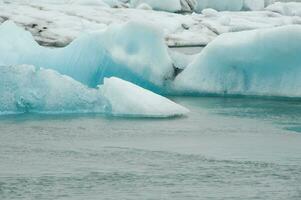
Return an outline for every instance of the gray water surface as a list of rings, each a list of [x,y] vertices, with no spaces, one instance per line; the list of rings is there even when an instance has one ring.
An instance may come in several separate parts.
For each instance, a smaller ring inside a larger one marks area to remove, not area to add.
[[[181,200],[192,199],[221,199],[260,199],[264,200],[273,199],[301,199],[301,100],[261,100],[249,98],[211,98],[207,97],[187,98],[174,98],[175,101],[189,108],[191,112],[187,117],[168,119],[141,119],[115,118],[98,115],[72,115],[58,116],[32,115],[4,116],[0,118],[0,200],[25,199],[64,199],[69,200],[120,199],[177,199]]]

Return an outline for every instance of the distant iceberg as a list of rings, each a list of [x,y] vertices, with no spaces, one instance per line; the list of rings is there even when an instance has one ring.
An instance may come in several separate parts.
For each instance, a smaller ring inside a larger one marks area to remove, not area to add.
[[[154,9],[155,10],[159,10],[172,12],[183,11],[191,11],[202,12],[203,9],[210,8],[220,11],[230,11],[253,10],[263,10],[265,6],[269,4],[268,0],[130,0],[130,6],[139,8],[139,5],[145,4]]]
[[[265,6],[269,4],[268,0],[195,0],[197,3],[194,9],[198,12],[201,12],[203,9],[210,8],[220,11],[232,11],[251,10],[263,10]],[[188,1],[190,0],[185,0]]]
[[[111,115],[139,117],[168,117],[184,115],[188,113],[187,109],[163,97],[126,81],[114,77],[105,79],[103,85],[100,85],[96,88],[90,88],[71,78],[60,74],[54,70],[46,69],[42,69],[37,67],[26,65],[18,66],[0,66],[0,115],[6,114],[27,113],[44,113],[48,114],[75,113],[99,113]]]
[[[208,8],[212,8],[216,10],[221,11],[227,10],[230,11],[238,11],[242,10],[244,4],[244,0],[207,0],[197,0],[197,2],[196,11],[200,12],[204,9]]]
[[[206,47],[198,56],[174,81],[174,88],[181,94],[204,94],[208,93],[212,94],[229,95],[251,95],[270,96],[301,97],[301,26],[293,26],[287,26],[269,29],[224,34],[220,36]]]
[[[168,11],[173,12],[180,11],[181,9],[181,5],[180,0],[145,0],[130,0],[130,4],[134,7],[139,7],[139,5],[146,4],[150,6],[152,8],[156,10]]]
[[[30,33],[17,26],[12,21],[7,21],[0,26],[0,64],[5,65],[14,65],[27,64],[50,69],[54,69],[62,74],[67,75],[80,82],[91,87],[95,87],[103,82],[104,78],[114,76],[127,80],[145,88],[160,92],[166,81],[172,79],[174,72],[172,62],[168,54],[167,46],[165,44],[163,35],[161,31],[151,25],[135,22],[130,22],[123,25],[112,25],[107,30],[83,35],[64,48],[58,48],[54,49],[42,47],[37,44]]]
[[[282,15],[291,16],[301,16],[301,3],[300,1],[298,2],[277,2],[268,6],[266,9],[267,10],[272,11],[278,13]]]

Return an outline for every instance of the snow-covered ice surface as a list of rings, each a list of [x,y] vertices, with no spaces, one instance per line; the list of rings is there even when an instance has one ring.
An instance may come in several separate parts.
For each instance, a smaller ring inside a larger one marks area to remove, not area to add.
[[[220,36],[206,47],[198,56],[175,80],[175,88],[182,92],[195,93],[209,93],[225,95],[255,95],[270,96],[293,97],[301,97],[301,59],[300,55],[301,49],[301,26],[292,25],[290,26],[280,27],[263,30],[256,30],[234,33],[228,33]]]
[[[216,10],[222,11],[226,10],[233,11],[238,11],[242,10],[244,4],[244,0],[222,0],[224,1],[216,0],[197,0],[198,4],[197,5],[196,10],[200,12],[201,11],[206,8],[212,8]]]
[[[212,42],[196,57],[192,55],[185,55],[175,52],[169,53],[164,43],[162,35],[155,27],[143,23],[131,22],[121,25],[114,25],[103,31],[86,34],[74,41],[65,48],[53,49],[40,46],[35,42],[30,33],[17,26],[12,22],[8,21],[0,26],[0,64],[5,66],[27,64],[54,70],[69,76],[85,85],[92,87],[102,83],[105,78],[115,76],[127,80],[147,89],[160,93],[171,94],[206,93],[251,95],[301,97],[301,84],[299,80],[301,61],[299,54],[301,41],[301,26],[296,25],[284,26],[275,28],[223,34]]]
[[[159,10],[174,12],[182,10],[181,9],[181,5],[180,0],[170,0],[166,1],[158,0],[131,0],[130,2],[132,7],[139,7],[139,5],[144,4],[145,4],[149,5],[152,9]]]
[[[181,11],[185,12],[190,11],[201,12],[203,9],[210,8],[221,11],[230,11],[253,10],[263,10],[265,6],[271,4],[275,0],[222,0],[224,1],[216,0],[164,0],[166,1],[158,0],[131,0],[128,5],[132,7],[139,7],[139,5],[146,4],[149,8],[157,10],[162,10],[172,12]]]
[[[244,11],[236,12],[230,12],[219,12],[215,15],[206,17],[203,19],[203,23],[212,30],[219,35],[223,33],[232,32],[236,32],[248,30],[263,29],[275,27],[283,26],[291,24],[301,24],[301,18],[297,17],[283,16],[277,13],[266,11],[262,11],[242,12]]]
[[[166,43],[170,46],[201,45],[206,45],[218,35],[225,32],[230,32],[279,26],[290,24],[300,24],[300,18],[295,16],[285,16],[268,10],[255,12],[217,12],[217,15],[189,14],[185,15],[181,14],[140,9],[120,8],[112,8],[108,6],[96,5],[92,2],[83,4],[75,1],[60,1],[59,3],[52,0],[36,1],[29,1],[7,0],[0,4],[0,22],[10,19],[29,30],[40,44],[51,46],[65,46],[83,33],[103,29],[113,23],[122,23],[135,20],[154,24],[164,31]]]
[[[246,10],[263,10],[265,7],[265,1],[263,0],[244,0],[243,9]]]
[[[102,6],[93,6],[77,4],[52,4],[33,1],[27,3],[11,1],[9,3],[3,3],[0,7],[1,12],[0,17],[0,21],[4,21],[6,19],[10,19],[19,24],[25,27],[32,33],[37,41],[41,44],[49,46],[65,46],[84,32],[88,32],[103,29],[113,23],[122,23],[130,21],[140,21],[154,24],[164,31],[166,40],[168,45],[185,44],[190,44],[194,42],[198,44],[206,44],[217,35],[210,30],[198,22],[189,15],[183,15],[172,13],[148,10],[121,8],[116,9]]]
[[[293,16],[301,16],[301,2],[289,2],[285,3],[281,2],[277,2],[269,6],[265,9],[271,11],[278,13],[282,15]]]
[[[103,85],[101,85],[97,88],[89,88],[67,76],[61,75],[55,71],[47,69],[43,69],[27,65],[22,65],[18,66],[0,66],[0,78],[1,82],[0,87],[0,115],[6,114],[27,113],[43,113],[52,114],[57,113],[61,114],[72,113],[100,113],[112,115],[140,117],[168,117],[184,115],[188,113],[187,109],[163,97],[123,80],[113,77],[105,80]]]

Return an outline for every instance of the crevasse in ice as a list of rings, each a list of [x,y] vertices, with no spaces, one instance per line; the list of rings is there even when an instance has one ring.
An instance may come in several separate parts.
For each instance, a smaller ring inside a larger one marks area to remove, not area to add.
[[[252,95],[274,96],[301,97],[301,36],[301,26],[293,25],[269,29],[249,31],[223,34],[207,46],[189,66],[178,76],[174,82],[174,88],[182,93],[202,93]]]

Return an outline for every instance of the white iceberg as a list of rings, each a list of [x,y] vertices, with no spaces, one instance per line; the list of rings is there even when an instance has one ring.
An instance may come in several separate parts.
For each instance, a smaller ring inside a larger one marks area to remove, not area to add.
[[[84,84],[89,86],[94,87],[102,83],[104,78],[114,76],[130,81],[143,87],[155,91],[159,91],[165,83],[165,81],[172,78],[174,74],[174,70],[161,31],[150,25],[137,22],[130,22],[123,25],[116,25],[110,26],[107,30],[98,32],[88,33],[77,39],[65,48],[46,48],[38,45],[35,41],[30,33],[17,26],[12,22],[9,21],[4,23],[0,27],[0,64],[5,65],[14,65],[27,64],[50,69],[54,69],[62,74],[70,76]]]
[[[250,11],[255,10],[253,11],[258,10],[263,10],[265,7],[265,0],[244,0],[244,2],[243,9],[246,10],[252,10]]]
[[[166,117],[179,116],[187,114],[188,110],[162,96],[158,95],[126,81],[114,77],[105,79],[104,84],[94,88],[90,88],[71,78],[60,74],[55,71],[48,69],[43,69],[27,65],[22,65],[18,66],[0,66],[0,115],[18,113],[60,113],[99,113],[122,116],[145,117]]]
[[[201,12],[203,9],[210,8],[220,11],[240,11],[244,9],[247,10],[260,10],[264,9],[266,1],[266,0],[214,0],[160,0],[131,0],[130,2],[133,7],[138,7],[142,4],[146,4],[156,10],[160,10],[172,12],[181,11],[194,11]]]
[[[214,39],[217,35],[228,32],[283,26],[289,24],[300,24],[300,19],[293,16],[283,16],[270,11],[252,12],[215,12],[210,14],[218,14],[217,19],[206,15],[190,14],[183,14],[136,9],[122,9],[108,8],[105,6],[93,6],[93,0],[88,0],[91,4],[78,4],[82,1],[87,2],[83,0],[5,0],[6,3],[0,4],[1,15],[0,18],[0,23],[8,19],[13,21],[20,26],[31,32],[37,42],[41,45],[55,47],[62,47],[67,45],[75,39],[81,36],[83,32],[89,32],[102,29],[113,24],[120,24],[135,20],[146,21],[144,22],[154,24],[160,29],[164,31],[165,43],[171,46],[201,46],[206,45]],[[197,0],[181,0],[181,4],[185,3],[183,10],[187,11],[191,11],[195,8]],[[253,4],[257,0],[247,0]],[[220,0],[214,2],[223,3],[224,1]],[[122,0],[122,2],[127,4],[127,0]],[[57,3],[49,3],[53,1]]]
[[[144,89],[138,86],[131,83],[117,78],[113,77],[111,78],[106,78],[103,85],[99,87],[100,90],[104,97],[110,102],[111,110],[110,109],[111,114],[116,115],[146,116],[151,117],[165,117],[183,115],[187,114],[189,111],[185,108],[181,106],[174,103],[166,98]]]
[[[248,95],[280,96],[291,97],[301,97],[301,58],[300,54],[301,50],[301,26],[290,25],[292,26],[287,26],[269,29],[224,34],[220,36],[206,47],[198,56],[176,79],[174,85],[175,89],[183,93],[197,93],[201,94],[208,93],[219,94]]]
[[[200,12],[204,9],[209,8],[211,8],[220,11],[234,11],[249,10],[251,11],[262,10],[268,5],[274,2],[274,0],[222,0],[224,1],[218,0],[196,0],[198,5],[194,7],[195,11]]]
[[[226,11],[224,10],[231,11],[238,11],[242,10],[244,4],[244,0],[206,0],[197,0],[197,5],[195,9],[197,12],[201,12],[203,9],[210,8],[220,11]]]
[[[271,11],[278,13],[282,15],[289,16],[301,16],[301,2],[286,2],[288,3],[282,2],[277,2],[275,3],[270,5],[265,9]]]
[[[181,9],[181,5],[180,0],[130,0],[131,5],[134,7],[140,7],[138,6],[142,4],[146,4],[148,5],[152,8],[156,10],[159,10],[173,12],[180,11]]]

